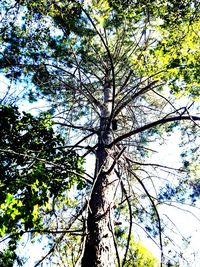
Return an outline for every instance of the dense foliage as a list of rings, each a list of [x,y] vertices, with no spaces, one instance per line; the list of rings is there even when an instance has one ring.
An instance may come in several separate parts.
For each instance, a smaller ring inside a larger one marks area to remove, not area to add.
[[[59,134],[55,134],[50,117],[46,114],[41,114],[39,118],[35,118],[30,114],[25,112],[21,115],[16,107],[4,106],[0,106],[0,181],[1,194],[0,233],[1,237],[12,234],[9,243],[9,248],[11,255],[15,250],[17,240],[27,231],[39,232],[44,231],[47,226],[45,216],[54,214],[57,201],[61,199],[63,194],[70,190],[73,186],[84,187],[84,182],[80,177],[82,173],[82,159],[77,156],[74,152],[70,152],[62,148],[64,141]],[[2,257],[10,258],[6,253]],[[4,262],[4,266],[9,266],[9,264]]]

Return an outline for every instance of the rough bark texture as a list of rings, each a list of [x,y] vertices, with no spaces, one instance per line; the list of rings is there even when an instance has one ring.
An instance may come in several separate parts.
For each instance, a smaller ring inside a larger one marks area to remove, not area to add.
[[[112,267],[116,266],[115,261],[114,230],[114,217],[113,213],[114,199],[118,182],[111,167],[113,163],[113,158],[111,157],[112,149],[107,150],[106,146],[112,142],[112,133],[110,125],[110,118],[112,110],[112,93],[108,82],[106,79],[104,90],[104,107],[101,111],[100,129],[99,133],[98,148],[96,152],[96,168],[93,187],[90,200],[89,202],[86,239],[85,249],[82,261],[82,267]]]
[[[88,217],[87,226],[88,234],[85,247],[85,253],[82,262],[83,267],[89,266],[94,267],[106,267],[111,267],[115,266],[114,261],[115,255],[115,251],[113,237],[114,233],[113,220],[113,204],[114,195],[116,191],[116,176],[115,178],[112,172],[107,174],[105,169],[109,170],[110,164],[109,156],[105,152],[99,150],[97,156],[100,160],[104,159],[106,161],[103,166],[102,170],[99,171],[96,182],[94,186],[89,205],[89,213]]]
[[[113,238],[113,215],[112,211],[113,207],[113,200],[114,196],[113,192],[115,191],[114,184],[117,182],[110,180],[111,176],[101,173],[98,178],[98,180],[92,194],[90,203],[88,221],[87,223],[88,233],[86,244],[84,258],[83,256],[82,266],[101,267],[105,266],[114,267],[115,252]]]

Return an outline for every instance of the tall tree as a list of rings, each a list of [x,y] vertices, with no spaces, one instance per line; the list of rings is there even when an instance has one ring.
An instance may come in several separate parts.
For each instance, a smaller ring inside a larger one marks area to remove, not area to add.
[[[147,145],[154,140],[163,138],[165,132],[171,132],[175,126],[182,130],[191,127],[194,140],[197,135],[199,117],[191,113],[199,96],[199,28],[199,1],[184,0],[180,1],[120,1],[96,0],[84,1],[22,1],[2,1],[1,6],[4,14],[2,18],[1,37],[3,45],[1,54],[0,65],[8,78],[34,84],[33,89],[25,91],[31,101],[37,100],[40,96],[50,102],[51,107],[49,111],[65,136],[65,146],[78,153],[84,158],[91,154],[95,161],[95,166],[90,180],[82,192],[85,193],[82,234],[83,235],[80,260],[82,267],[91,266],[127,266],[127,261],[134,222],[138,220],[152,236],[158,236],[161,253],[161,265],[168,261],[164,257],[165,252],[163,241],[164,224],[157,208],[166,200],[179,200],[188,184],[195,190],[191,195],[193,200],[199,196],[197,179],[193,181],[186,177],[185,172],[192,169],[189,159],[184,159],[184,167],[176,172],[180,171],[178,183],[173,184],[170,178],[159,194],[157,192],[162,186],[161,182],[152,176],[150,169],[164,169],[169,173],[177,170],[151,162],[147,159],[153,151]],[[116,221],[117,216],[122,222],[121,231],[127,229],[128,235],[122,252],[118,250],[118,241]],[[187,105],[180,106],[179,98],[184,96],[188,98]],[[139,201],[145,198],[144,204]],[[192,151],[198,151],[195,146]],[[124,223],[128,220],[129,224]]]

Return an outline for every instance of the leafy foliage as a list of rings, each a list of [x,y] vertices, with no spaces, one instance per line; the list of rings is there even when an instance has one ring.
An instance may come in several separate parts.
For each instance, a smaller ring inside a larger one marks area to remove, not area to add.
[[[3,236],[9,234],[14,235],[14,240],[26,231],[33,230],[38,230],[38,232],[44,228],[44,214],[53,210],[57,199],[72,188],[76,184],[77,187],[84,187],[84,182],[79,176],[83,173],[82,164],[82,159],[76,154],[60,148],[65,143],[59,134],[54,134],[53,125],[51,119],[48,114],[41,114],[39,118],[35,118],[30,114],[25,112],[21,115],[16,107],[2,106],[0,108],[0,176],[1,198],[0,226],[1,224],[0,235]]]

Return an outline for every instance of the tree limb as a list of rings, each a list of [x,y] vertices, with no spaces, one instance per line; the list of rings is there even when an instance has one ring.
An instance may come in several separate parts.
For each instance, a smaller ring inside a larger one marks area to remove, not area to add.
[[[133,130],[118,137],[106,147],[110,148],[114,145],[115,145],[121,141],[127,138],[132,136],[133,135],[143,132],[156,126],[161,124],[165,124],[169,122],[172,122],[184,120],[196,121],[200,121],[200,117],[196,116],[174,116],[176,117],[171,117],[167,118],[167,117],[161,119],[150,123]]]

